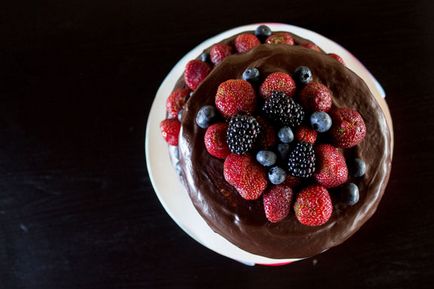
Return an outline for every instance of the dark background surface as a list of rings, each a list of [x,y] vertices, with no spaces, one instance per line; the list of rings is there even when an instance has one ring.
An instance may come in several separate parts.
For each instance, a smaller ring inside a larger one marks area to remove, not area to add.
[[[227,3],[196,1],[174,3],[159,1],[151,5],[143,1],[72,1],[3,1],[0,5],[0,288],[82,288],[284,288],[430,288],[434,272],[434,191],[433,155],[434,135],[434,59],[434,8],[431,1],[365,1],[351,3],[332,1],[234,1]],[[388,188],[376,214],[356,235],[342,245],[316,257],[283,267],[248,267],[213,253],[190,238],[171,220],[158,201],[147,175],[144,153],[145,122],[157,88],[171,68],[184,54],[203,40],[232,27],[260,21],[286,22],[316,31],[338,42],[359,58],[378,79],[386,91],[396,130],[393,169]]]

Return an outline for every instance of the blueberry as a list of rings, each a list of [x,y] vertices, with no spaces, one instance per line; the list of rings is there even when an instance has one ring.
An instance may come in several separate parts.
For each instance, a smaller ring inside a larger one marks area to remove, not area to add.
[[[261,151],[259,151],[256,155],[256,159],[261,165],[266,166],[271,166],[275,164],[277,159],[277,157],[275,153],[271,151],[263,150]]]
[[[278,152],[280,159],[286,162],[288,160],[290,147],[289,144],[278,144],[277,147]]]
[[[326,112],[318,111],[320,112],[315,112],[311,115],[310,120],[310,121],[312,128],[321,133],[324,132],[328,131],[332,125],[332,120],[330,116]]]
[[[355,157],[348,165],[348,166],[350,174],[351,175],[354,177],[361,177],[365,174],[366,170],[366,164],[362,159],[356,158]]]
[[[207,128],[215,119],[217,115],[216,110],[213,106],[209,105],[208,105],[201,107],[196,116],[196,122],[199,127],[203,128]]]
[[[340,193],[342,201],[346,204],[351,206],[355,204],[359,201],[359,190],[358,186],[353,183],[347,183],[341,188],[341,192]]]
[[[279,140],[283,143],[291,143],[294,139],[294,135],[290,127],[282,127],[278,132],[278,136]]]
[[[310,69],[308,67],[304,66],[300,66],[296,68],[293,75],[295,81],[299,84],[305,85],[312,81],[312,73]]]
[[[260,78],[260,73],[258,69],[254,67],[249,67],[243,72],[242,77],[244,80],[255,83],[256,82],[258,82]]]
[[[264,42],[267,37],[271,36],[272,32],[270,28],[268,26],[264,25],[261,25],[257,27],[255,31],[255,34],[261,42]]]
[[[271,168],[268,173],[268,177],[271,183],[276,185],[284,182],[286,178],[286,174],[285,170],[279,167],[275,166],[276,167]]]
[[[177,117],[179,121],[180,123],[182,119],[183,110],[182,108],[178,113]]]
[[[210,54],[208,52],[204,52],[200,54],[199,59],[203,62],[209,62],[210,60]]]

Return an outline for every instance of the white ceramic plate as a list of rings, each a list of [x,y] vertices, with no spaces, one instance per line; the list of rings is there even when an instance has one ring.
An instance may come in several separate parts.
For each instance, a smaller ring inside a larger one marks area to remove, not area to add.
[[[238,33],[248,30],[255,30],[258,25],[266,24],[274,31],[288,31],[310,40],[329,53],[333,52],[341,56],[347,67],[357,73],[365,81],[388,115],[388,109],[383,99],[385,94],[383,89],[367,69],[349,52],[339,45],[328,38],[306,29],[291,25],[276,23],[259,23],[239,27],[226,31],[207,40],[200,44],[184,56],[172,69],[163,82],[158,90],[147,121],[145,146],[148,172],[155,191],[163,207],[175,222],[191,237],[208,248],[222,255],[249,265],[261,264],[266,265],[279,265],[289,263],[300,259],[273,259],[253,254],[239,248],[214,232],[206,223],[195,209],[184,187],[180,182],[176,173],[171,164],[168,153],[168,147],[161,136],[159,124],[165,117],[165,105],[166,99],[171,92],[177,80],[183,73],[184,67],[188,61],[197,57],[205,49],[213,44]]]

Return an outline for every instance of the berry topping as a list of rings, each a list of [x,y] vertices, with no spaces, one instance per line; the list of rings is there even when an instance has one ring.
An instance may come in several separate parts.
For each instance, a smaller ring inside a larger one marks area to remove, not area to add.
[[[278,132],[278,136],[279,140],[283,143],[290,143],[293,141],[294,137],[294,135],[292,130],[290,127],[286,126],[287,127],[282,127]]]
[[[316,158],[314,150],[312,144],[303,142],[301,142],[296,144],[295,148],[290,152],[288,162],[288,170],[291,176],[307,178],[311,176],[315,171],[315,164]]]
[[[327,222],[332,214],[333,208],[332,202],[329,193],[325,187],[318,185],[313,185],[307,187],[300,192],[297,197],[294,207],[295,214],[297,218],[300,223],[309,226],[319,226]]]
[[[227,141],[230,151],[237,154],[243,154],[249,152],[253,147],[260,133],[261,129],[259,124],[256,119],[252,116],[248,115],[236,115],[230,119],[228,128],[227,133]]]
[[[334,53],[329,53],[328,55],[336,60],[342,64],[345,65],[345,64],[342,58],[338,55]]]
[[[297,84],[301,85],[305,85],[309,83],[313,80],[312,72],[311,71],[308,67],[304,66],[300,66],[296,68],[293,75],[295,80]]]
[[[268,26],[264,25],[261,25],[257,27],[255,31],[255,34],[260,41],[263,42],[264,42],[267,37],[271,36],[272,32],[270,28]]]
[[[260,78],[260,73],[258,69],[254,67],[249,67],[243,72],[242,77],[245,80],[254,83],[258,82]]]
[[[180,128],[180,122],[175,118],[171,118],[173,119],[166,119],[162,121],[161,120],[160,127],[161,133],[166,142],[170,145],[177,146],[178,144],[178,140]]]
[[[272,187],[264,193],[263,198],[263,203],[266,217],[270,222],[275,223],[280,221],[287,217],[290,211],[291,200],[293,194],[292,190],[289,186],[281,185],[272,186]]]
[[[317,132],[314,130],[305,126],[300,126],[299,128],[298,126],[295,136],[296,140],[300,142],[304,142],[313,144],[316,142],[317,136]]]
[[[360,143],[364,138],[366,134],[366,127],[363,119],[361,115],[355,110],[348,108],[340,108],[333,111],[331,115],[333,121],[333,125],[331,129],[331,133],[337,146],[343,148],[350,148]]]
[[[318,132],[322,133],[327,131],[331,128],[332,124],[332,120],[330,116],[325,112],[320,112],[322,111],[318,112],[314,112],[311,116],[310,121],[312,128]]]
[[[245,155],[229,154],[224,161],[224,167],[223,169],[225,180],[234,187],[243,198],[247,200],[255,200],[259,198],[267,185],[267,180],[264,168],[254,161],[251,156]]]
[[[202,61],[194,59],[194,60],[189,61],[186,66],[184,74],[184,77],[186,84],[190,89],[195,90],[206,77],[209,73],[211,69],[208,64]]]
[[[303,108],[291,98],[282,92],[273,92],[271,96],[265,102],[263,107],[263,111],[269,119],[278,123],[285,126],[291,126],[292,128],[296,127],[302,123],[305,114]]]
[[[222,43],[218,43],[213,45],[210,50],[210,56],[211,62],[215,64],[216,65],[220,63],[223,59],[232,54],[232,47],[226,44]]]
[[[262,150],[263,151],[259,151],[256,155],[256,160],[263,166],[267,166],[267,167],[271,166],[275,164],[277,160],[277,158],[276,154],[272,151]]]
[[[284,182],[286,178],[286,174],[285,170],[279,167],[275,166],[276,167],[272,167],[268,172],[268,178],[271,183],[276,185]]]
[[[199,57],[199,59],[203,62],[209,62],[210,60],[210,54],[207,52],[202,52]]]
[[[272,93],[276,91],[285,93],[287,96],[291,97],[295,94],[296,88],[295,82],[289,74],[282,72],[275,72],[268,75],[260,87],[260,92],[261,96],[265,99],[269,98],[272,94]]]
[[[288,144],[283,144],[281,143],[277,145],[277,150],[279,157],[279,159],[286,162],[289,156],[290,149],[290,145]]]
[[[331,145],[327,144],[320,144],[315,147],[315,149],[317,160],[317,164],[316,171],[314,175],[315,178],[318,183],[327,188],[331,188],[336,187],[346,182],[348,177],[348,172],[344,156],[340,150]]]
[[[347,163],[349,172],[351,176],[356,177],[362,177],[366,172],[366,164],[363,160],[359,158],[356,158],[348,162]]]
[[[321,52],[321,49],[315,44],[311,42],[308,42],[301,45],[301,46],[306,48],[314,50],[318,52]]]
[[[224,159],[230,152],[226,140],[227,131],[228,125],[225,123],[217,123],[208,127],[205,134],[204,140],[206,149],[207,149],[208,153],[217,158]]]
[[[207,128],[212,122],[216,120],[217,116],[217,113],[215,107],[210,105],[206,105],[202,107],[201,107],[198,112],[196,116],[196,123],[199,127],[203,128]]]
[[[261,128],[261,133],[259,137],[258,136],[259,143],[259,147],[264,148],[266,149],[271,147],[277,143],[277,140],[276,133],[272,125],[264,117],[258,116],[256,118]]]
[[[311,111],[325,111],[325,112],[329,111],[332,105],[332,92],[328,88],[328,87],[318,82],[310,82],[303,88],[300,94],[299,100],[302,105],[307,109]]]
[[[249,33],[245,33],[238,35],[235,39],[235,44],[236,50],[240,53],[245,53],[249,51],[260,44],[260,42],[258,38],[254,35]]]
[[[283,44],[294,45],[294,40],[290,33],[286,32],[278,32],[273,34],[266,39],[265,43],[270,44]]]
[[[220,84],[217,90],[215,101],[217,109],[226,117],[230,117],[235,115],[241,112],[251,113],[255,110],[256,106],[256,97],[255,92],[251,84],[245,80],[237,79],[232,79],[224,82]]]
[[[353,183],[345,183],[340,190],[340,197],[342,201],[346,204],[351,206],[356,204],[359,200],[359,190],[358,186]]]
[[[168,118],[173,118],[177,117],[178,113],[183,107],[189,94],[190,90],[187,88],[178,88],[173,91],[167,99],[166,102],[166,109],[168,116]]]

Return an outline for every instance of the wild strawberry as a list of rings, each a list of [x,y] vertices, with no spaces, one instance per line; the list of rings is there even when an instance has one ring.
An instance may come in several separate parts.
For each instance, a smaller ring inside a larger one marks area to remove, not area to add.
[[[173,118],[177,117],[179,112],[183,107],[190,92],[191,91],[187,88],[178,88],[173,91],[167,99],[166,102],[166,110],[168,114],[168,118]]]
[[[300,142],[305,142],[309,143],[314,144],[317,138],[317,133],[314,129],[304,126],[299,126],[296,131],[295,138]]]
[[[208,127],[205,134],[204,138],[205,146],[209,154],[217,158],[224,159],[230,152],[226,141],[226,137],[228,125],[225,123],[217,123]]]
[[[261,96],[265,99],[269,98],[273,92],[277,91],[278,92],[282,92],[291,97],[295,94],[296,88],[295,82],[289,74],[282,72],[275,72],[268,75],[260,87],[260,92]]]
[[[330,218],[333,211],[333,205],[329,193],[325,187],[318,185],[313,185],[305,188],[298,194],[294,207],[295,214],[299,222],[304,225],[311,226],[319,226],[325,224]]]
[[[232,79],[224,82],[220,84],[217,90],[215,101],[216,106],[219,111],[226,117],[230,117],[235,115],[241,112],[251,113],[255,111],[256,105],[256,97],[255,92],[251,84],[245,80],[237,79]]]
[[[184,78],[187,85],[190,89],[195,90],[206,77],[209,73],[211,69],[208,64],[199,60],[195,59],[190,61],[189,61],[186,66],[184,73]]]
[[[321,52],[321,49],[315,44],[311,42],[308,42],[301,45],[301,46],[306,48],[314,50],[318,52]]]
[[[345,148],[350,148],[355,146],[361,142],[364,138],[366,134],[366,128],[365,123],[361,115],[355,110],[348,108],[340,108],[331,112],[331,116],[333,123],[330,131],[335,143],[338,147]]]
[[[222,43],[218,43],[213,45],[210,50],[210,56],[211,62],[215,64],[216,65],[220,63],[223,59],[232,54],[232,47],[226,44]]]
[[[280,221],[287,217],[290,211],[291,201],[293,193],[291,187],[283,185],[275,185],[265,192],[263,196],[263,201],[264,209],[266,217],[270,222],[275,223]]]
[[[177,146],[178,144],[178,140],[180,129],[180,123],[177,118],[173,118],[171,119],[166,119],[160,122],[160,128],[162,135],[166,142],[170,145]]]
[[[342,64],[345,65],[344,61],[343,61],[342,57],[341,57],[338,55],[334,53],[328,53],[328,55],[336,60]]]
[[[224,161],[224,176],[226,181],[233,186],[244,199],[249,200],[255,200],[259,198],[267,186],[267,177],[264,168],[254,160],[251,156],[247,155],[229,154]]]
[[[238,35],[235,39],[235,46],[238,53],[245,53],[249,51],[260,44],[260,42],[258,38],[254,35],[249,33],[245,33]]]
[[[315,180],[321,185],[327,188],[331,188],[336,187],[346,182],[348,177],[348,170],[346,164],[345,159],[341,151],[333,146],[328,144],[320,144],[315,147],[315,151],[317,160],[316,172],[315,170],[314,176]]]
[[[328,88],[328,87],[318,82],[310,82],[303,88],[300,94],[299,99],[300,103],[307,109],[311,111],[325,111],[325,112],[329,111],[332,105],[332,92]]]
[[[273,34],[266,39],[265,43],[270,44],[283,44],[294,45],[294,40],[290,33],[284,32],[278,32]]]

